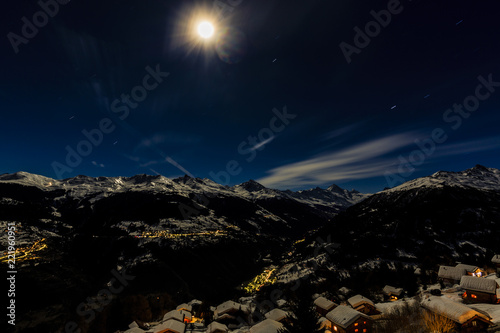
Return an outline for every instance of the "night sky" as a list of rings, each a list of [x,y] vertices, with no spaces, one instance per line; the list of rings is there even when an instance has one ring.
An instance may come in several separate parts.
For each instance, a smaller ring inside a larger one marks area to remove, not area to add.
[[[231,185],[254,179],[271,188],[301,189],[334,184],[370,193],[440,170],[459,171],[479,164],[500,169],[500,7],[497,0],[471,1],[437,1],[267,0],[181,1],[153,0],[71,0],[16,1],[4,2],[1,12],[0,141],[0,174],[24,171],[60,179],[82,174],[90,176],[130,176],[143,173],[177,177],[186,174]],[[215,35],[205,40],[196,34],[196,24],[205,19],[215,25]],[[43,6],[51,15],[41,13]]]

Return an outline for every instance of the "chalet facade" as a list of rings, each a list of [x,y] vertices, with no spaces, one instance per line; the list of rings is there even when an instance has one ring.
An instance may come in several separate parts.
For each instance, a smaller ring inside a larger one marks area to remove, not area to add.
[[[498,300],[497,295],[498,283],[493,279],[481,278],[470,276],[463,276],[460,283],[460,287],[465,290],[463,297],[464,301],[468,303],[490,303],[495,304]]]
[[[461,269],[465,269],[466,273],[468,276],[481,277],[486,275],[486,272],[482,269],[476,266],[472,265],[460,264],[458,264],[454,267]]]
[[[316,305],[316,310],[320,315],[321,316],[326,316],[327,313],[334,309],[334,308],[338,305],[333,302],[329,300],[324,297],[319,297],[314,301],[315,307]]]
[[[361,295],[357,295],[348,299],[348,304],[355,310],[367,315],[372,316],[380,315],[381,313],[375,306],[373,302],[369,299]]]
[[[347,306],[340,305],[331,311],[326,315],[326,319],[329,321],[327,326],[329,331],[333,333],[368,333],[372,332],[373,320],[368,316]]]
[[[445,266],[440,266],[439,268],[438,275],[438,279],[441,283],[450,284],[452,285],[460,283],[461,277],[467,275],[467,273],[466,269],[461,267]]]
[[[388,285],[387,285],[383,288],[384,298],[387,301],[396,301],[402,297],[404,293],[404,290],[401,288],[396,288],[392,286]]]
[[[439,296],[430,296],[422,301],[421,305],[425,310],[435,314],[436,315],[444,317],[454,322],[456,326],[455,330],[465,333],[482,332],[486,332],[488,327],[492,325],[491,318],[484,314],[470,308],[463,304],[453,301],[448,298]]]
[[[496,267],[497,276],[500,276],[500,254],[495,254],[491,260],[491,261]]]

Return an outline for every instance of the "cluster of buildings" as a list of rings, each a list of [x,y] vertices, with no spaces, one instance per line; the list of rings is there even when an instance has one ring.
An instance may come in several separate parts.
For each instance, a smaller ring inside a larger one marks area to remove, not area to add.
[[[483,332],[493,325],[492,319],[487,312],[475,307],[470,304],[497,304],[500,312],[500,255],[495,255],[492,259],[492,263],[496,265],[497,273],[487,275],[483,269],[472,265],[458,264],[454,266],[440,266],[438,273],[438,278],[441,284],[451,286],[453,290],[463,291],[462,300],[453,300],[448,297],[432,295],[428,291],[424,294],[420,304],[423,311],[451,321],[457,331],[464,332]],[[198,301],[193,301],[180,305],[174,310],[167,312],[159,322],[149,324],[148,328],[141,328],[134,321],[124,333],[189,333],[193,332],[206,333],[279,333],[284,325],[294,314],[287,310],[286,301],[282,300],[277,301],[278,307],[270,310],[256,322],[255,317],[256,306],[251,302],[243,304],[230,300],[211,308],[213,315],[213,321],[207,325],[193,315],[193,307]],[[376,320],[384,320],[384,312],[388,308],[380,307],[368,298],[362,295],[356,295],[349,298],[342,304],[338,304],[322,296],[314,300],[315,309],[319,317],[319,323],[324,333],[366,333],[373,332],[373,326]],[[387,285],[383,288],[383,292],[385,301],[398,301],[404,296],[404,289]],[[247,323],[256,323],[251,325]]]

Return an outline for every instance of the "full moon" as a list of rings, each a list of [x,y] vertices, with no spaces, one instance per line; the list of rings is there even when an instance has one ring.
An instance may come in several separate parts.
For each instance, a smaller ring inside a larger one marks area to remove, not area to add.
[[[198,34],[203,38],[210,38],[214,33],[214,27],[210,22],[204,21],[205,22],[201,22],[198,26]]]

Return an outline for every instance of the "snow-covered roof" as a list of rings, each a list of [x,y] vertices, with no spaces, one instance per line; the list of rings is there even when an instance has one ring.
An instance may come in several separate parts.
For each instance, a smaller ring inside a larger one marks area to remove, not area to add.
[[[479,312],[472,309],[464,304],[458,303],[446,297],[442,296],[429,296],[428,298],[423,300],[421,306],[431,311],[442,315],[460,324],[462,324],[466,322],[475,316],[477,316],[489,322],[489,318],[485,315]]]
[[[250,333],[278,333],[278,329],[284,328],[282,324],[276,321],[269,319],[265,319],[265,320],[257,324],[250,328]]]
[[[440,266],[438,273],[438,277],[441,278],[457,280],[460,280],[462,276],[466,275],[466,271],[464,268],[448,266]]]
[[[219,316],[227,312],[232,311],[236,311],[240,310],[241,305],[240,304],[233,301],[227,301],[217,306],[215,311],[214,314],[214,315]]]
[[[351,325],[355,321],[360,317],[372,320],[364,314],[349,307],[343,305],[339,305],[334,309],[327,314],[326,318],[336,325],[337,325],[345,329]]]
[[[128,327],[130,328],[134,328],[139,327],[139,326],[136,321],[132,321],[134,322],[130,323]]]
[[[205,333],[212,333],[217,331],[218,330],[226,332],[228,331],[228,329],[226,325],[219,323],[215,321],[213,322],[207,326],[207,332]]]
[[[387,295],[393,295],[400,296],[403,291],[403,288],[396,288],[392,286],[388,285],[387,285],[383,288],[383,292]]]
[[[129,329],[124,332],[125,333],[144,333],[146,332],[138,327],[133,327]]]
[[[498,287],[496,280],[477,277],[469,276],[462,276],[460,283],[460,287],[467,290],[496,294],[496,290]]]
[[[454,267],[464,269],[468,272],[475,272],[479,267],[472,265],[462,264],[458,264]]]
[[[285,311],[281,309],[276,308],[266,313],[265,316],[267,319],[271,319],[276,321],[280,321],[284,319],[288,316],[288,313]]]
[[[495,254],[491,260],[493,262],[491,263],[500,264],[500,254],[496,254],[496,256]]]
[[[335,306],[335,303],[329,300],[324,297],[318,297],[314,302],[315,305],[323,309],[328,310]]]
[[[191,312],[184,310],[179,310],[177,311],[184,315],[185,319],[188,319],[190,321],[192,320],[192,316]]]
[[[178,321],[183,322],[184,320],[184,314],[176,310],[172,310],[172,311],[166,313],[163,317],[163,321],[168,321],[166,320],[174,319]]]
[[[355,308],[362,304],[367,303],[373,306],[374,306],[374,303],[369,299],[363,296],[358,294],[348,299],[348,303],[354,308]]]
[[[187,304],[188,303],[185,303],[178,305],[176,309],[177,310],[185,310],[191,312],[192,312],[192,306]]]
[[[328,327],[328,319],[325,317],[320,317],[318,320],[318,324],[320,324],[320,328],[323,329]]]
[[[171,319],[155,327],[153,332],[156,333],[160,333],[168,331],[183,333],[185,332],[185,324],[176,320],[172,319]]]

